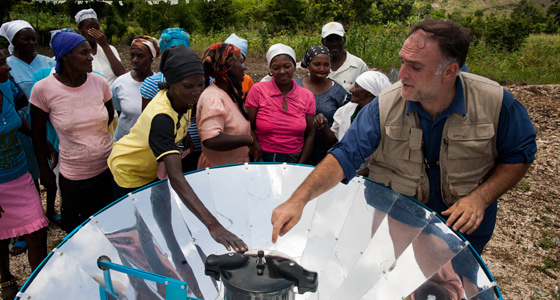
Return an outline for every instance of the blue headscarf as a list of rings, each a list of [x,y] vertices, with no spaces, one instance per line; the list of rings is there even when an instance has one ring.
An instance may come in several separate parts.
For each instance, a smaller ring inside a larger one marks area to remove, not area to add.
[[[60,58],[69,52],[82,42],[87,40],[84,37],[78,34],[69,32],[59,32],[54,35],[51,41],[51,47],[56,59],[56,63],[55,72],[60,74],[61,68]]]
[[[179,45],[183,45],[189,48],[190,46],[190,41],[188,33],[182,28],[167,28],[161,32],[159,44],[160,50],[163,52],[168,48]]]

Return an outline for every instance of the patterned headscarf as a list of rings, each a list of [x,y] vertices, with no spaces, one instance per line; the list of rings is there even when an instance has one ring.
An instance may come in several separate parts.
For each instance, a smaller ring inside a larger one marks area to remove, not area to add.
[[[237,47],[231,44],[221,43],[216,43],[209,46],[202,55],[202,60],[206,78],[213,77],[216,82],[224,81],[228,83],[232,89],[233,93],[232,97],[235,102],[240,103],[242,98],[242,86],[240,81],[229,73],[233,65],[241,54],[241,50]]]
[[[311,46],[306,52],[301,62],[301,67],[306,68],[308,67],[311,62],[313,58],[319,54],[327,54],[331,60],[332,56],[328,48],[324,46]]]
[[[158,57],[161,53],[160,49],[158,45],[158,41],[150,36],[145,35],[143,36],[136,36],[133,40],[131,44],[131,48],[134,47],[139,49],[144,52],[153,59]]]

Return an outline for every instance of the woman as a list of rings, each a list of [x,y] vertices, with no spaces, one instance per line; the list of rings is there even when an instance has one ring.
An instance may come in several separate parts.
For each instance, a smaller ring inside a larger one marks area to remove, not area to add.
[[[192,146],[191,149],[184,149],[184,145],[180,144],[182,161],[183,172],[186,172],[196,170],[199,158],[202,152],[201,145],[196,123],[196,107],[193,107],[190,122],[188,128],[188,132]],[[166,49],[179,45],[190,46],[190,41],[188,33],[182,28],[167,28],[161,32],[159,45],[162,52]],[[142,109],[144,109],[147,105],[156,95],[160,91],[158,84],[165,81],[165,78],[161,72],[158,72],[153,75],[146,78],[140,90],[142,97]]]
[[[321,114],[327,118],[329,128],[333,122],[333,116],[337,109],[344,105],[347,100],[351,95],[339,84],[327,77],[330,71],[331,62],[331,55],[329,49],[323,46],[314,46],[307,50],[301,62],[301,66],[308,69],[309,75],[305,77],[294,79],[297,84],[309,90],[314,94],[317,114]],[[317,165],[323,159],[330,147],[325,141],[320,131],[316,130],[315,135],[313,149],[309,159],[307,160],[306,164]]]
[[[207,87],[201,95],[197,107],[197,124],[202,146],[202,154],[199,159],[198,169],[209,167],[229,164],[249,162],[249,150],[257,162],[260,158],[260,150],[251,131],[250,123],[243,108],[242,95],[242,84],[244,73],[243,57],[239,48],[231,44],[221,43],[215,43],[207,48],[202,59],[206,79],[214,78],[214,84]]]
[[[10,44],[10,52],[11,56],[7,58],[7,63],[12,69],[10,73],[13,79],[22,90],[25,95],[24,100],[24,107],[17,111],[29,124],[31,121],[27,99],[29,99],[34,82],[33,75],[38,71],[45,68],[52,69],[55,65],[55,61],[48,57],[41,55],[36,52],[37,44],[37,36],[35,31],[31,25],[27,22],[22,20],[17,20],[4,23],[0,28],[0,34],[8,40]],[[18,136],[24,150],[27,162],[27,168],[33,179],[38,190],[39,188],[38,180],[40,175],[37,160],[35,156],[31,137],[18,132]],[[47,207],[47,217],[54,223],[58,223],[61,216],[54,211],[54,202],[50,201]],[[15,255],[23,252],[26,246],[23,242],[20,247],[15,246],[11,253]],[[56,198],[56,190],[46,190],[50,200]],[[19,249],[23,251],[16,251]]]
[[[182,171],[178,145],[187,135],[187,129],[192,106],[196,104],[205,86],[204,72],[200,58],[191,50],[182,45],[164,50],[159,68],[167,80],[161,85],[167,88],[157,94],[144,110],[128,135],[119,140],[114,146],[108,161],[116,183],[115,190],[116,198],[121,197],[132,191],[147,184],[158,180],[157,171],[159,162],[164,164],[172,187],[186,206],[205,224],[213,238],[219,243],[223,244],[229,251],[232,247],[236,251],[244,251],[248,248],[243,241],[223,227],[202,203],[184,177]]]
[[[142,111],[142,97],[140,93],[140,89],[145,79],[153,74],[151,67],[152,61],[160,55],[160,49],[156,40],[148,36],[138,36],[133,39],[130,49],[130,59],[133,70],[117,78],[111,86],[113,105],[119,116],[119,121],[115,130],[114,141],[117,141],[125,135],[129,133],[130,129],[135,123]]]
[[[326,143],[329,147],[333,145],[338,141],[341,140],[356,116],[363,107],[374,100],[383,90],[391,85],[387,76],[382,73],[375,71],[368,71],[361,74],[356,80],[355,85],[349,90],[352,94],[351,102],[343,106],[336,111],[333,117],[333,125],[329,127],[328,119],[322,114],[317,114],[314,121],[314,125],[316,129],[321,131]],[[357,171],[358,175],[368,176],[369,172],[367,166],[369,162],[369,157],[363,165]]]
[[[36,83],[30,98],[33,129],[33,140],[41,174],[41,183],[47,187],[55,185],[53,172],[47,163],[46,148],[46,122],[50,119],[59,137],[59,182],[61,198],[62,219],[61,228],[67,232],[71,231],[93,214],[112,202],[114,198],[112,191],[112,177],[106,162],[112,147],[112,138],[107,128],[114,114],[110,88],[102,76],[92,73],[92,64],[91,47],[84,37],[74,33],[60,32],[53,37],[51,44],[56,60],[55,73]]]
[[[263,160],[267,162],[281,162],[302,163],[306,162],[312,150],[315,131],[313,124],[315,112],[315,101],[312,93],[306,89],[296,84],[293,78],[296,62],[294,50],[290,47],[282,44],[276,44],[270,47],[266,55],[268,66],[272,75],[272,80],[265,82],[256,83],[250,90],[245,103],[252,127],[263,152]]]
[[[0,185],[0,283],[2,299],[14,299],[18,290],[16,278],[10,273],[9,258],[9,244],[11,239],[20,236],[27,242],[29,248],[28,259],[33,271],[47,255],[46,232],[44,228],[48,225],[48,221],[43,212],[41,200],[31,177],[26,168],[25,156],[16,134],[19,130],[31,134],[27,123],[17,114],[13,100],[16,92],[12,81],[8,81],[10,68],[7,64],[4,52],[0,50],[0,114],[1,118],[0,127]]]

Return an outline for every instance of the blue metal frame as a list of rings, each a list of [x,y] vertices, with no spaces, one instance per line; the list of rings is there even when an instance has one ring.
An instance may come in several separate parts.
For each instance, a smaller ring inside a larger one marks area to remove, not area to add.
[[[193,300],[201,300],[201,299],[189,297],[187,295],[187,283],[183,281],[145,271],[122,265],[110,262],[101,257],[96,264],[103,270],[104,275],[105,287],[101,286],[99,288],[101,300],[108,300],[108,293],[117,296],[113,288],[110,272],[111,270],[151,281],[165,285],[165,299],[172,300],[186,299]]]

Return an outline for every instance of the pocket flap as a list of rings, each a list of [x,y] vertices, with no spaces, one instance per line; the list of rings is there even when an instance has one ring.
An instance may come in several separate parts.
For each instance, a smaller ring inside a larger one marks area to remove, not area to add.
[[[481,124],[476,124],[452,126],[448,127],[448,133],[447,135],[450,140],[461,141],[487,140],[493,138],[495,134],[494,125],[493,123],[483,123]]]
[[[409,140],[410,136],[410,133],[409,128],[404,126],[386,125],[385,127],[386,135],[390,138],[394,140],[403,141]]]

